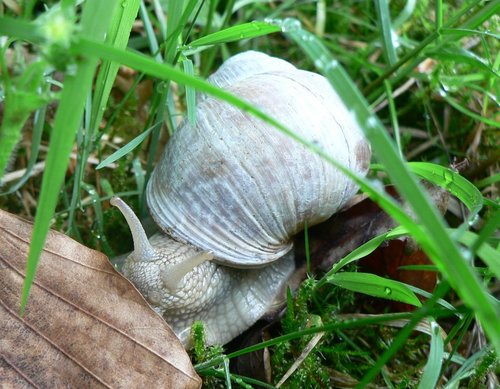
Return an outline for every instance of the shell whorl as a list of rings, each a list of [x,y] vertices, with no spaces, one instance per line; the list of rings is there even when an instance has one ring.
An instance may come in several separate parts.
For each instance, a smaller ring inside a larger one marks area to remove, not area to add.
[[[205,95],[199,100],[196,125],[190,125],[186,120],[170,140],[148,184],[147,199],[151,214],[157,223],[167,234],[207,251],[214,252],[217,262],[236,267],[258,267],[275,260],[291,249],[290,237],[303,229],[304,224],[313,225],[327,219],[347,201],[357,190],[356,186],[341,173],[311,151],[271,126],[231,105]],[[317,74],[297,69],[288,62],[252,51],[233,56],[211,77],[209,81],[252,103],[307,140],[316,144],[342,164],[359,173],[366,172],[370,156],[369,148],[353,117],[325,78]]]

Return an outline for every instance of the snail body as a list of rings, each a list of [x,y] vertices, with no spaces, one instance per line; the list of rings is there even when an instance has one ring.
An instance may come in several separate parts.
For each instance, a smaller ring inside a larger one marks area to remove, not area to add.
[[[262,121],[229,104],[204,95],[198,102],[196,124],[192,125],[185,121],[171,138],[148,184],[146,195],[150,213],[162,232],[152,237],[148,243],[144,233],[133,231],[141,228],[139,222],[121,201],[115,199],[114,203],[125,213],[133,232],[135,249],[126,262],[123,272],[139,289],[153,306],[172,326],[185,345],[190,345],[189,329],[194,320],[203,320],[208,343],[226,343],[251,325],[269,308],[294,269],[292,237],[303,229],[305,222],[310,226],[326,220],[355,194],[357,187],[339,171],[304,146]],[[370,149],[353,117],[325,78],[317,74],[297,69],[288,62],[258,52],[250,51],[231,57],[209,78],[210,82],[250,102],[307,140],[314,143],[338,161],[359,174],[365,174],[370,160]]]

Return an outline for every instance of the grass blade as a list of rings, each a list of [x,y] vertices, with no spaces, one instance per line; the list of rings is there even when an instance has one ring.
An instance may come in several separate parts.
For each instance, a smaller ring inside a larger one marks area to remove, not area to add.
[[[239,40],[252,38],[272,33],[281,31],[281,27],[264,22],[254,21],[252,22],[246,23],[230,27],[225,29],[205,36],[189,43],[190,48],[213,45],[237,41]]]
[[[471,221],[476,217],[483,207],[483,196],[476,186],[458,173],[448,168],[435,164],[423,162],[409,162],[408,166],[410,170],[419,176],[431,182],[440,186],[448,191],[462,201],[469,210],[470,214],[467,219]]]
[[[432,320],[430,322],[432,333],[428,360],[424,368],[422,379],[419,384],[418,389],[435,388],[439,378],[443,360],[444,349],[444,344],[440,328],[436,321]]]
[[[352,291],[369,295],[376,297],[397,301],[413,305],[419,307],[421,306],[420,300],[416,296],[405,284],[397,281],[381,277],[370,273],[354,272],[340,272],[332,275],[328,277],[328,282]]]
[[[395,32],[392,27],[388,1],[386,0],[374,0],[377,13],[378,20],[378,24],[380,29],[382,46],[384,51],[385,56],[389,65],[394,65],[398,60],[394,44],[394,40],[398,38]]]
[[[463,258],[458,247],[446,230],[444,221],[435,208],[430,204],[424,191],[410,173],[380,121],[372,114],[366,102],[346,73],[326,49],[320,40],[303,29],[299,27],[285,31],[303,50],[311,59],[322,73],[328,78],[346,105],[351,108],[366,136],[370,142],[376,158],[384,165],[393,183],[418,216],[417,222],[422,226],[416,228],[398,213],[394,214],[386,208],[386,203],[379,204],[404,226],[410,228],[410,232],[445,276],[467,305],[473,308],[477,315],[496,350],[500,352],[500,332],[497,325],[500,320],[500,311],[490,298],[488,293],[473,270]],[[374,198],[375,202],[380,199]]]
[[[112,163],[129,153],[142,143],[147,136],[153,131],[161,127],[162,123],[157,123],[136,137],[124,146],[119,149],[97,165],[96,169],[98,170],[108,166]]]
[[[21,300],[21,312],[23,312],[26,305],[38,262],[55,208],[60,188],[63,182],[76,132],[81,120],[85,101],[89,92],[97,63],[97,58],[86,58],[79,61],[76,72],[66,74],[64,88],[62,92],[60,105],[55,117],[54,126],[46,162],[46,169],[43,179],[39,201],[27,263],[26,274]],[[89,0],[84,6],[82,16],[82,36],[92,37],[96,39],[104,39],[104,35],[110,22],[117,1],[102,2],[98,0]]]
[[[190,124],[195,126],[196,120],[196,92],[194,88],[186,86],[186,100],[187,116]],[[187,58],[182,59],[183,68],[184,72],[190,76],[194,76],[194,69],[193,62]]]

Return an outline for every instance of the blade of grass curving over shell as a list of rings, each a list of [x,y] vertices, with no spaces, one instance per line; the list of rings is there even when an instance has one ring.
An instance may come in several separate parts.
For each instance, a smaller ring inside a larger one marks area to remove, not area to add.
[[[353,175],[345,167],[340,165],[333,159],[316,146],[302,139],[279,123],[251,105],[225,91],[215,87],[205,81],[196,78],[190,77],[183,72],[164,64],[159,64],[142,55],[125,51],[116,50],[100,43],[81,39],[78,48],[89,55],[98,56],[113,60],[120,61],[131,67],[139,69],[143,72],[162,79],[171,79],[183,84],[190,85],[201,91],[211,94],[245,110],[273,125],[285,133],[319,154],[351,177],[365,190],[371,193],[372,197],[385,204],[385,208],[390,210],[393,215],[398,213],[398,220],[403,221],[406,226],[411,230],[413,235],[421,235],[420,241],[425,242],[425,235],[423,231],[414,227],[414,222],[402,211],[396,203],[385,194],[379,191],[372,186],[365,180]],[[432,247],[428,247],[428,251],[432,251]]]
[[[375,156],[386,168],[388,174],[398,190],[413,209],[420,227],[418,232],[415,236],[416,229],[409,225],[406,219],[400,217],[400,213],[394,214],[381,203],[380,204],[393,218],[409,229],[413,236],[443,273],[466,304],[473,308],[496,350],[500,352],[500,332],[497,325],[500,320],[500,311],[491,300],[488,293],[473,270],[463,258],[458,247],[447,232],[444,221],[435,208],[430,203],[424,191],[410,173],[382,124],[370,110],[366,102],[346,73],[326,49],[319,39],[312,34],[299,27],[286,30],[284,20],[283,25],[286,34],[303,49],[317,67],[330,81],[346,105],[351,108],[357,120],[371,144]]]
[[[76,131],[80,124],[82,116],[84,104],[90,89],[98,58],[82,58],[77,65],[76,71],[65,75],[64,87],[61,96],[61,101],[55,117],[53,129],[46,161],[46,169],[43,179],[28,258],[24,285],[21,300],[21,312],[23,312],[26,305],[38,262],[55,208],[60,189],[63,182]],[[89,0],[84,4],[81,23],[81,35],[98,40],[104,39],[104,35],[111,20],[117,1],[109,1]]]
[[[386,208],[390,210],[391,215],[396,215],[397,219],[412,230],[412,234],[417,237],[428,253],[432,253],[431,257],[437,257],[433,242],[426,240],[427,231],[416,227],[413,221],[398,208],[400,207],[384,194],[378,191],[365,180],[353,175],[344,167],[339,165],[329,156],[316,146],[305,141],[283,126],[254,107],[224,91],[217,88],[200,79],[190,77],[178,70],[163,64],[159,64],[144,56],[126,51],[113,48],[101,43],[82,38],[74,48],[81,53],[123,63],[129,66],[136,68],[161,79],[172,79],[184,84],[189,85],[227,101],[249,112],[266,121],[319,154],[351,177]],[[488,300],[483,309],[478,310],[481,319],[485,321],[488,331],[491,331],[491,322],[496,320],[496,313],[491,314],[493,308]],[[347,82],[343,84],[346,93],[354,95],[354,101],[359,98],[359,92]],[[379,142],[388,144],[393,147],[388,139],[384,140],[385,133],[379,133],[372,131],[370,138],[374,138]],[[484,302],[484,291],[479,289],[478,297],[476,305]],[[375,129],[379,124],[370,114],[368,124]],[[477,286],[477,279],[473,278],[473,282],[468,284],[469,289]],[[468,281],[473,274],[468,270],[465,274]],[[345,82],[344,77],[341,73],[339,80]],[[402,164],[395,152],[397,163]],[[419,191],[417,196],[423,196]],[[398,171],[402,168],[397,165]],[[361,103],[361,108],[366,108]],[[403,166],[403,172],[407,174]],[[485,316],[490,320],[484,320]]]
[[[119,61],[128,66],[140,70],[145,73],[163,80],[172,80],[190,86],[228,102],[276,127],[276,128],[320,155],[346,174],[368,192],[394,214],[398,214],[398,220],[403,220],[405,225],[416,235],[421,234],[423,239],[423,231],[415,227],[412,219],[401,210],[399,205],[380,189],[371,184],[368,180],[355,175],[316,145],[303,139],[268,115],[252,105],[224,90],[216,87],[204,80],[190,76],[179,70],[165,64],[158,63],[143,55],[113,48],[101,43],[87,40],[83,38],[79,41],[77,49],[89,55]]]

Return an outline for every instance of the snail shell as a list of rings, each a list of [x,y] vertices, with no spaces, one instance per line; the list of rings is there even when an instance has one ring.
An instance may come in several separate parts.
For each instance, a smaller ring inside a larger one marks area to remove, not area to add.
[[[346,203],[357,190],[354,183],[312,151],[264,122],[226,103],[208,96],[201,96],[198,103],[196,125],[185,121],[171,138],[148,184],[146,196],[151,215],[163,232],[148,240],[137,217],[120,199],[114,198],[111,203],[119,207],[127,219],[133,233],[135,250],[127,259],[123,271],[154,307],[172,326],[187,348],[190,344],[190,328],[195,319],[204,321],[208,344],[226,343],[251,325],[268,310],[283,289],[294,268],[291,238],[307,224],[311,226],[325,220]],[[367,172],[371,151],[354,118],[325,78],[317,74],[297,69],[287,62],[258,52],[250,51],[234,56],[225,62],[208,81],[252,103],[308,141],[313,142],[342,164],[361,175]]]
[[[196,124],[192,125],[186,121],[171,138],[161,159],[155,169],[147,188],[147,199],[151,214],[157,223],[168,235],[214,254],[217,263],[238,267],[252,267],[261,266],[280,258],[292,248],[291,237],[302,229],[307,221],[309,226],[324,221],[350,199],[357,189],[354,183],[319,156],[268,124],[229,104],[210,97],[205,97],[198,103]],[[307,140],[316,144],[342,164],[361,174],[366,174],[370,157],[370,150],[354,118],[324,77],[314,73],[297,69],[288,62],[258,52],[250,51],[235,56],[226,61],[218,71],[209,78],[210,82],[223,88],[258,107]]]

